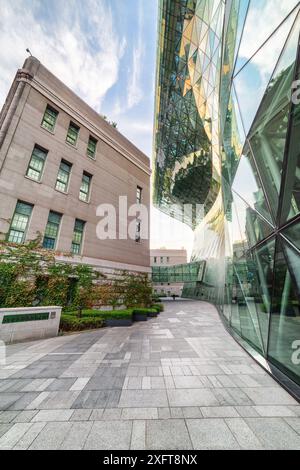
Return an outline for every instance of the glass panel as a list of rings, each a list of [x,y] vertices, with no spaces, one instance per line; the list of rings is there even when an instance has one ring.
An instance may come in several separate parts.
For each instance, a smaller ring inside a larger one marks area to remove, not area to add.
[[[246,134],[248,134],[250,128],[267,87],[270,78],[275,68],[287,38],[296,16],[296,12],[285,21],[281,27],[253,58],[234,78],[234,82],[241,113],[243,120]],[[257,35],[257,28],[254,26],[253,30]],[[248,41],[248,37],[244,34],[245,41]],[[244,53],[241,47],[240,55]]]
[[[250,132],[249,140],[257,167],[271,207],[273,211],[274,220],[277,220],[277,214],[285,148],[289,116],[292,84],[294,80],[295,62],[299,38],[300,22],[300,18],[296,22],[285,49],[276,68],[262,102]]]
[[[299,83],[297,89],[293,90],[293,102],[294,102],[291,115],[291,130],[288,149],[287,162],[286,177],[282,205],[283,203],[281,218],[281,222],[283,223],[297,215],[300,211],[300,147],[299,143],[300,127],[300,102]],[[298,69],[295,84],[300,78],[300,64],[298,64]]]
[[[239,57],[236,70],[238,71],[257,51],[261,46],[279,26],[280,24],[290,13],[297,4],[299,0],[286,0],[280,3],[280,11],[278,14],[274,14],[274,7],[277,11],[278,6],[274,6],[271,2],[263,0],[251,1],[245,24],[239,51]],[[289,25],[295,19],[296,11],[287,20]],[[283,45],[285,41],[280,41],[279,46]],[[272,38],[268,40],[271,42]]]
[[[297,221],[296,223],[292,225],[285,229],[282,233],[300,250],[300,221]]]
[[[54,249],[55,247],[55,239],[46,237],[44,237],[43,243],[43,247],[47,249]]]
[[[263,216],[266,220],[272,224],[272,220],[271,216],[259,176],[251,152],[248,146],[248,150],[246,154],[242,156],[240,161],[232,187],[235,192],[246,201],[249,206]]]
[[[24,231],[26,228],[28,221],[28,216],[16,213],[15,214],[13,218],[11,226],[15,229]]]
[[[45,230],[45,234],[43,242],[43,247],[45,248],[54,249],[56,244],[56,240],[58,233],[61,219],[62,215],[55,212],[51,211],[50,210],[47,225]]]
[[[89,139],[87,151],[88,156],[94,158],[96,153],[96,150],[97,140],[91,137]]]
[[[40,181],[41,176],[43,169],[46,157],[47,157],[47,152],[37,147],[35,147],[32,153],[28,168],[26,175],[31,178],[37,181]]]
[[[24,232],[22,231],[18,231],[11,229],[9,233],[8,240],[9,241],[13,243],[22,243],[24,240]]]
[[[56,189],[60,190],[61,191],[66,192],[68,188],[69,177],[71,169],[71,165],[67,163],[62,161],[60,165],[59,171],[58,173],[56,185]]]
[[[234,208],[238,215],[238,218],[233,220],[233,232],[235,235],[239,229],[241,238],[239,239],[244,242],[245,246],[251,247],[255,245],[260,241],[266,238],[273,232],[273,228],[263,219],[259,215],[256,211],[255,211],[249,206],[233,191],[233,200]],[[238,221],[239,226],[238,228],[234,225]]]
[[[71,250],[73,254],[80,254],[80,244],[75,244],[77,243],[72,242],[72,246]]]
[[[276,365],[289,375],[293,380],[300,384],[300,369],[299,365],[300,347],[300,302],[300,256],[284,242],[278,241],[278,245],[275,268],[274,291],[274,295],[270,325],[270,331],[268,357],[274,361]]]
[[[58,114],[58,112],[52,108],[48,106],[47,106],[43,119],[42,123],[42,127],[50,131],[53,131],[55,126],[56,121]]]
[[[15,243],[23,243],[25,238],[25,234],[33,207],[32,205],[17,201],[16,207],[14,215],[11,224],[8,236],[8,241]]]
[[[76,145],[77,140],[79,132],[79,127],[72,123],[70,123],[68,131],[66,141],[67,139],[67,142],[73,145]]]
[[[137,204],[140,204],[142,199],[142,188],[138,187],[137,186],[136,199]]]
[[[84,173],[82,179],[81,187],[80,188],[79,199],[86,202],[88,201],[90,185],[91,180],[91,176],[88,175]]]

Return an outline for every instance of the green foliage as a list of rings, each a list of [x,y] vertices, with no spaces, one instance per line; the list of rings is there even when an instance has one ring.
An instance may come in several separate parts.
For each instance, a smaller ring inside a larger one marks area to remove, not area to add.
[[[151,305],[152,301],[152,285],[150,280],[147,274],[137,273],[133,274],[123,271],[122,276],[118,280],[114,281],[113,286],[117,294],[117,297],[122,299],[123,304],[128,308],[138,306],[147,307]]]
[[[104,311],[92,309],[87,309],[89,310],[83,310],[81,316],[83,318],[90,317],[88,318],[92,318],[113,319],[124,319],[131,318],[132,316],[132,311],[131,309],[121,310],[116,310]],[[73,312],[65,312],[66,315],[76,316],[76,311],[71,311]]]
[[[133,310],[133,314],[139,314],[137,315],[143,314],[147,315],[149,313],[157,313],[157,310],[154,308],[134,308]]]
[[[20,306],[25,307],[35,305],[60,305],[64,307],[71,305],[86,307],[90,307],[92,298],[93,282],[102,275],[95,271],[90,267],[86,265],[77,265],[57,261],[55,257],[55,252],[43,249],[41,246],[41,235],[36,240],[30,241],[23,244],[10,244],[5,242],[1,242],[0,247],[0,307],[15,307]]]
[[[163,312],[164,310],[164,305],[161,303],[157,304],[153,304],[152,307],[152,308],[156,309],[157,312]]]
[[[76,318],[78,317],[67,314],[62,314],[60,324],[60,329],[63,331],[80,331],[88,329],[92,329],[101,328],[104,326],[104,320],[96,316],[92,317]]]

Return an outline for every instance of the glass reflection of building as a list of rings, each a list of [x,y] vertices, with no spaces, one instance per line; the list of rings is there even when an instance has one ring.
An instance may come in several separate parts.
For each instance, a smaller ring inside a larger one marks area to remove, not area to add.
[[[159,19],[158,62],[156,92],[154,182],[154,204],[163,211],[181,220],[184,204],[202,204],[205,212],[200,222],[193,217],[189,223],[196,233],[191,261],[201,268],[201,276],[187,278],[183,295],[214,302],[231,332],[258,357],[266,359],[274,374],[287,380],[290,388],[299,394],[300,378],[300,162],[300,100],[292,100],[293,86],[300,77],[300,56],[299,47],[300,19],[299,2],[291,0],[282,7],[286,17],[267,20],[265,37],[253,30],[253,20],[265,2],[242,0],[160,0]]]

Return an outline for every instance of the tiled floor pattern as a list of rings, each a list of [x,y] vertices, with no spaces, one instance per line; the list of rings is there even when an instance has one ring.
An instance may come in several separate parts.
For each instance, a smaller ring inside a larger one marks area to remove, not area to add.
[[[214,307],[208,303],[191,301],[166,302],[166,310],[156,319],[134,324],[131,328],[110,328],[35,342],[12,345],[7,348],[7,364],[0,369],[0,449],[223,449],[300,449],[300,405],[254,362],[226,332]]]

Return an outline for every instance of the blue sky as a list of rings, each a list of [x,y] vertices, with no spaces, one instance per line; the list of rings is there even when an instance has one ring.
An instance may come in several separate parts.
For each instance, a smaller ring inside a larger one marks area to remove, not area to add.
[[[151,158],[152,148],[154,96],[156,57],[157,0],[50,0],[0,0],[0,62],[1,66],[0,83],[0,106],[2,106],[16,71],[22,64],[27,55],[25,51],[28,46],[35,56],[74,91],[99,112],[118,123],[118,129]],[[296,4],[298,0],[252,0],[240,49],[241,64],[251,56],[286,15]],[[284,35],[279,34],[272,41],[271,46],[255,56],[251,64],[235,80],[237,94],[242,105],[249,115],[254,113],[259,100],[252,101],[260,81],[263,91],[283,43]],[[166,246],[176,248],[183,246],[190,247],[194,238],[189,228],[152,209],[152,247]],[[249,74],[252,78],[249,94]],[[244,11],[248,0],[243,0]]]
[[[50,0],[0,0],[0,62],[1,66],[0,83],[0,106],[2,106],[17,69],[22,65],[27,54],[25,50],[29,47],[33,55],[95,109],[118,123],[118,129],[151,158],[152,151],[154,91],[156,60],[156,37],[158,0]],[[153,247],[167,246],[173,248],[190,247],[193,239],[192,231],[187,227],[152,208],[151,216],[152,224],[151,243]]]
[[[117,121],[119,130],[129,138],[150,157],[151,153],[154,95],[157,13],[157,0],[53,0],[49,2],[45,0],[0,0],[1,15],[0,22],[1,50],[0,55],[1,65],[4,72],[0,79],[0,104],[4,100],[16,70],[23,62],[26,56],[25,50],[28,46],[36,57],[94,108],[111,119]]]

